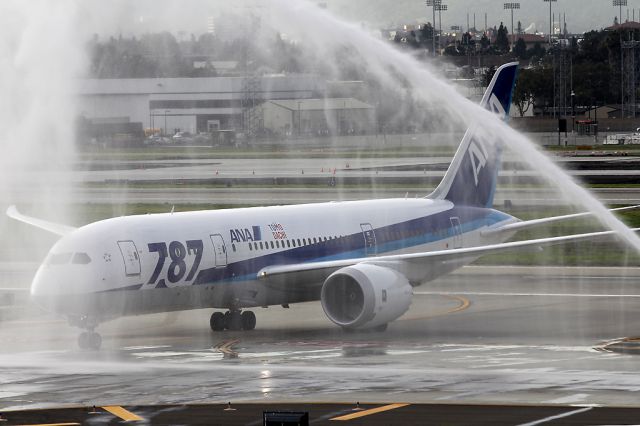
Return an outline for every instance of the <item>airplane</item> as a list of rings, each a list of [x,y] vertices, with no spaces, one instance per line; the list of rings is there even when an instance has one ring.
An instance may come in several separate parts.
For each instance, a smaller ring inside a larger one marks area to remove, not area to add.
[[[7,211],[8,216],[61,236],[37,271],[30,289],[31,299],[43,308],[68,319],[69,323],[82,329],[78,339],[79,348],[98,350],[103,338],[95,330],[99,324],[118,317],[193,309],[223,309],[212,312],[209,326],[214,331],[255,329],[256,317],[251,308],[319,301],[328,319],[346,330],[367,329],[383,331],[410,308],[414,288],[451,272],[486,254],[596,238],[614,234],[605,231],[513,242],[505,242],[521,229],[590,214],[579,213],[525,221],[492,208],[503,141],[484,130],[481,123],[475,123],[467,130],[441,183],[431,194],[422,198],[381,199],[128,216],[107,219],[76,228],[24,215],[13,205]],[[502,65],[496,72],[480,104],[503,119],[507,119],[519,63]]]

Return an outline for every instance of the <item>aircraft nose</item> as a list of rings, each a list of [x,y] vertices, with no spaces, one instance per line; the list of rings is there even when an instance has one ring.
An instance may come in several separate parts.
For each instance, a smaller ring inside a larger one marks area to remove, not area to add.
[[[51,269],[43,265],[39,267],[34,278],[32,282],[30,291],[32,296],[36,297],[41,296],[54,294],[59,293],[59,289],[57,285],[53,275],[49,269]]]
[[[30,292],[32,300],[38,305],[49,311],[56,311],[55,306],[58,304],[57,301],[64,292],[59,280],[61,278],[59,274],[54,274],[48,266],[42,264],[35,275],[31,285]]]

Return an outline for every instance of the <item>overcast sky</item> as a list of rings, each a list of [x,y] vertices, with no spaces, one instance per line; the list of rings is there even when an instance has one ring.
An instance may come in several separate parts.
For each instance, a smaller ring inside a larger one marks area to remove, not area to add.
[[[431,11],[428,12],[424,0],[322,0],[327,2],[329,9],[350,19],[378,24],[422,21],[426,19],[431,22]],[[615,16],[619,15],[619,7],[612,7],[612,0],[560,0],[552,3],[552,13],[556,13],[556,23],[558,19],[558,14],[566,14],[567,25],[570,32],[582,33],[591,29],[600,29],[611,25]],[[473,14],[476,13],[476,27],[480,29],[484,28],[484,16],[487,12],[489,26],[498,25],[502,21],[510,26],[511,19],[510,10],[504,10],[504,0],[442,0],[448,7],[447,11],[442,13],[443,28],[448,28],[452,25],[459,25],[466,29],[467,13],[470,13],[470,22],[473,26]],[[539,31],[548,32],[549,24],[549,4],[541,0],[520,0],[520,10],[514,10],[514,22],[520,20],[525,28],[534,23]],[[633,17],[632,8],[635,8],[636,21],[640,12],[640,0],[628,0],[629,18]],[[623,8],[623,18],[626,19],[627,8]]]
[[[135,1],[119,0],[110,1],[105,9],[104,2],[96,0],[83,1],[84,8],[100,9],[95,24],[96,31],[103,34],[136,33],[163,30],[200,34],[207,30],[206,18],[228,10],[241,11],[252,9],[262,13],[269,6],[269,0],[139,0]],[[426,9],[425,0],[313,0],[313,2],[325,2],[331,12],[348,20],[363,24],[370,28],[381,28],[399,24],[431,21],[431,12]],[[569,32],[581,33],[591,29],[600,29],[611,25],[620,10],[612,5],[612,0],[558,0],[552,3],[552,10],[556,15],[556,23],[560,14],[565,14]],[[510,12],[503,8],[505,0],[442,0],[448,7],[447,11],[442,13],[443,29],[457,24],[466,29],[468,12],[470,16],[470,24],[473,25],[473,14],[476,13],[476,28],[484,29],[484,16],[487,12],[489,26],[498,25],[502,21],[510,27]],[[530,27],[546,33],[549,27],[549,4],[541,0],[520,0],[521,9],[514,11],[514,22],[520,20],[525,28]],[[628,0],[629,8],[623,8],[623,19],[627,17],[627,9],[631,20],[635,9],[636,20],[640,19],[640,0]],[[257,8],[255,4],[262,4],[263,8]],[[109,16],[113,19],[103,19]]]

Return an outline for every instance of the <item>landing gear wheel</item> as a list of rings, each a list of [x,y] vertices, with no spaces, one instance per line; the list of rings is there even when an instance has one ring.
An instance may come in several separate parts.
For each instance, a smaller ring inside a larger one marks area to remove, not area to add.
[[[230,311],[225,314],[225,328],[232,331],[237,331],[242,329],[242,320],[241,315],[239,311]]]
[[[213,331],[223,331],[225,328],[225,316],[223,313],[219,312],[215,312],[211,315],[210,322],[210,326]]]
[[[99,333],[91,331],[84,331],[79,335],[78,340],[78,344],[81,349],[87,349],[96,350],[100,349],[102,341],[102,337]]]
[[[82,349],[88,349],[89,347],[89,332],[81,332],[79,336],[78,337],[78,346]]]
[[[256,324],[256,318],[255,314],[251,311],[244,311],[241,315],[242,329],[245,330],[252,330],[255,328]]]

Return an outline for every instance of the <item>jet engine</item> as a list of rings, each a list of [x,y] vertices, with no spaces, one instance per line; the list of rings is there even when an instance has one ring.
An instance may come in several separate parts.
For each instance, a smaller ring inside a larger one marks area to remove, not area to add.
[[[412,295],[412,288],[405,276],[395,270],[385,267],[372,264],[358,264],[337,270],[326,279],[321,290],[321,301],[323,309],[328,318],[336,324],[347,329],[383,327],[388,323],[398,318],[406,312],[410,306]]]

